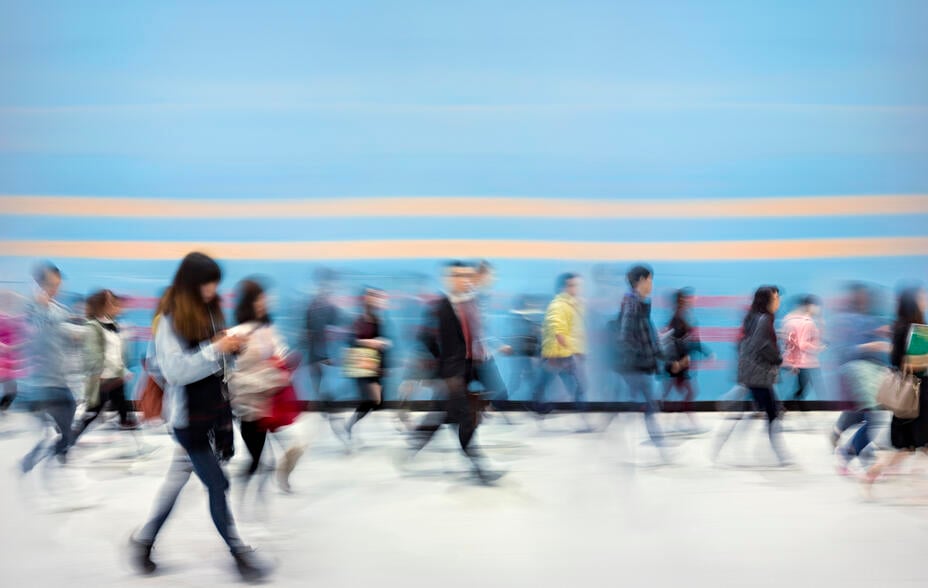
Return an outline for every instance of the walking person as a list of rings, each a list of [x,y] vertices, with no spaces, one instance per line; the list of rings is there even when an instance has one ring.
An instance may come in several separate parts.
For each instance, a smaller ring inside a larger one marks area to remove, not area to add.
[[[472,286],[474,277],[474,269],[461,261],[447,263],[445,271],[446,292],[430,308],[429,334],[424,337],[426,346],[438,362],[438,376],[444,381],[447,395],[442,412],[430,416],[412,432],[411,447],[403,462],[412,458],[431,440],[443,423],[457,426],[460,446],[465,455],[470,459],[473,473],[480,481],[487,484],[495,481],[503,474],[488,469],[483,463],[483,455],[471,444],[480,419],[478,398],[469,392],[469,386],[476,379],[474,361],[482,353],[479,340],[474,336],[476,308],[473,302]]]
[[[259,580],[268,574],[269,569],[240,538],[227,503],[228,481],[220,462],[230,459],[234,450],[231,409],[224,390],[230,355],[242,351],[247,343],[247,337],[227,333],[217,291],[222,275],[219,265],[211,258],[201,253],[190,253],[183,259],[162,302],[162,316],[158,323],[153,344],[158,373],[165,383],[165,395],[170,404],[169,417],[173,436],[178,445],[166,479],[156,499],[151,519],[131,538],[131,562],[140,572],[152,574],[157,568],[150,555],[159,532],[169,516],[181,491],[193,472],[208,489],[210,512],[214,525],[230,551],[243,578],[249,581]]]
[[[475,378],[482,387],[486,402],[494,411],[501,411],[508,400],[508,392],[495,359],[496,353],[508,356],[514,352],[512,346],[501,342],[498,338],[489,336],[487,325],[490,291],[495,281],[493,266],[486,260],[482,260],[475,265],[474,296],[475,305],[474,336],[478,339],[480,355],[475,358]],[[511,424],[507,416],[500,412],[504,421]]]
[[[85,345],[89,368],[85,387],[84,408],[83,417],[73,425],[72,445],[76,443],[79,436],[101,415],[109,403],[119,414],[119,425],[121,429],[129,430],[138,428],[138,423],[129,413],[129,405],[126,397],[125,386],[132,378],[132,372],[127,368],[128,360],[127,347],[117,320],[121,311],[121,299],[109,290],[101,290],[88,297],[86,309],[89,329]]]
[[[791,466],[793,461],[780,442],[780,412],[778,402],[774,389],[783,360],[774,326],[775,315],[780,305],[779,289],[774,286],[762,286],[756,290],[750,309],[742,323],[742,335],[738,347],[738,383],[748,389],[755,403],[767,416],[769,441],[780,466]],[[720,435],[712,458],[716,458],[733,430],[734,425],[725,433]]]
[[[654,378],[663,357],[651,317],[651,296],[653,289],[653,271],[649,266],[637,265],[629,269],[625,276],[630,289],[623,298],[617,324],[619,343],[619,371],[631,398],[643,407],[645,423],[651,442],[659,451],[664,462],[669,461],[662,432],[657,421],[658,404],[654,392]],[[679,373],[688,365],[688,360],[671,361],[671,371]]]
[[[825,348],[821,339],[821,333],[817,320],[820,315],[821,307],[820,301],[816,296],[808,295],[802,297],[797,308],[785,316],[782,325],[784,344],[784,357],[783,367],[796,376],[796,387],[791,399],[796,402],[804,400],[809,387],[814,387],[821,398],[824,392],[819,355]]]
[[[664,368],[667,378],[664,385],[663,401],[667,402],[675,390],[682,394],[682,410],[690,422],[690,432],[699,432],[703,430],[698,424],[693,413],[693,403],[697,394],[693,374],[693,356],[699,354],[705,357],[711,356],[710,352],[703,346],[690,316],[694,294],[688,289],[682,289],[675,292],[673,298],[674,312],[667,326],[667,335],[664,354]]]
[[[326,370],[332,363],[332,354],[330,348],[330,329],[342,323],[341,313],[332,297],[335,275],[331,270],[320,269],[317,274],[318,289],[307,310],[305,326],[308,355],[308,364],[313,393],[327,416],[330,406],[330,391],[324,387]]]
[[[564,273],[558,279],[558,294],[549,305],[545,314],[542,344],[542,365],[539,371],[539,378],[535,386],[534,397],[535,410],[541,416],[551,411],[551,405],[544,400],[548,386],[556,376],[560,378],[568,392],[573,398],[575,411],[581,414],[584,422],[583,432],[593,431],[583,413],[587,407],[585,396],[586,390],[584,373],[586,348],[585,319],[584,307],[580,298],[582,279],[577,273]]]
[[[360,401],[355,411],[346,424],[345,428],[348,441],[352,443],[354,426],[370,412],[379,408],[383,401],[383,380],[385,368],[385,358],[392,341],[386,337],[386,331],[382,314],[387,305],[387,297],[384,291],[371,287],[365,287],[361,295],[362,312],[355,322],[352,329],[354,339],[352,349],[354,359],[350,363],[348,376],[354,379],[357,385]]]
[[[32,333],[27,352],[30,360],[31,410],[42,419],[51,419],[59,436],[51,448],[44,438],[22,459],[20,465],[22,473],[28,473],[45,458],[53,454],[61,464],[65,464],[71,441],[71,430],[76,408],[74,396],[69,386],[67,351],[82,335],[71,327],[71,312],[57,300],[62,280],[61,271],[49,262],[43,262],[36,267],[33,273],[36,290],[34,299],[27,309],[27,320]]]
[[[874,448],[871,434],[878,408],[875,398],[880,384],[888,369],[892,345],[890,340],[891,330],[884,320],[873,312],[873,295],[866,284],[854,283],[847,288],[845,307],[831,324],[837,365],[840,399],[849,406],[839,416],[829,435],[830,440],[836,451],[838,473],[848,474],[852,460],[857,459],[863,467],[871,466],[874,456]],[[839,446],[842,434],[856,424],[861,424],[850,440]]]
[[[269,430],[267,419],[272,416],[274,397],[292,384],[292,371],[298,366],[300,358],[298,353],[292,352],[274,325],[269,313],[267,296],[264,288],[257,280],[247,279],[238,284],[235,314],[236,326],[229,330],[230,334],[248,337],[248,345],[236,356],[234,367],[229,377],[230,400],[233,412],[240,420],[240,432],[251,459],[244,475],[249,478],[258,472],[269,433],[277,432]],[[306,444],[291,435],[280,461],[276,466],[278,484],[284,492],[291,492],[290,475],[305,450]],[[277,436],[286,435],[281,428]]]
[[[889,455],[881,458],[868,469],[864,481],[866,485],[871,486],[886,469],[896,467],[917,450],[928,451],[928,396],[925,392],[928,382],[928,355],[914,356],[906,355],[910,330],[913,324],[925,324],[925,314],[928,307],[928,295],[923,288],[911,288],[903,291],[899,297],[895,321],[892,328],[890,363],[894,369],[909,373],[920,379],[919,412],[918,417],[905,419],[893,416],[890,428],[890,436],[891,444],[895,451]]]
[[[0,417],[5,416],[15,400],[18,392],[18,381],[26,374],[24,353],[25,339],[25,318],[23,314],[19,296],[11,292],[1,292],[0,297]]]

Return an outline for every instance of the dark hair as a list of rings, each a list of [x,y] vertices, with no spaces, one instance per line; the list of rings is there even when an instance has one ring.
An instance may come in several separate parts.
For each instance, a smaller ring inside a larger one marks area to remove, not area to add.
[[[682,310],[682,305],[684,300],[693,296],[693,290],[690,288],[682,288],[674,292],[673,297],[674,313],[675,315],[679,314]]]
[[[579,274],[572,272],[568,272],[560,275],[557,279],[556,285],[558,293],[563,292],[567,287],[568,283],[572,280],[580,277]]]
[[[449,272],[454,269],[465,268],[471,267],[464,262],[460,260],[453,260],[445,262],[444,267],[445,271]]]
[[[255,310],[255,303],[260,296],[265,293],[265,289],[258,281],[251,279],[245,279],[240,282],[237,287],[237,302],[234,316],[236,324],[241,324],[253,321],[258,321],[264,324],[268,324],[272,323],[269,313],[266,313],[264,317],[258,317]]]
[[[769,307],[773,299],[775,294],[779,294],[779,290],[777,286],[761,286],[755,291],[749,314],[761,313],[766,314],[770,314]]]
[[[641,280],[646,279],[654,274],[650,266],[642,265],[635,265],[627,271],[626,276],[629,285],[633,288],[635,288]]]
[[[487,259],[482,259],[475,263],[474,267],[478,273],[486,273],[491,271],[494,269],[492,265]]]
[[[105,289],[92,293],[86,300],[86,306],[85,313],[86,317],[91,319],[103,315],[103,312],[106,306],[109,301],[118,298],[111,290]]]
[[[898,300],[896,321],[897,325],[905,326],[913,324],[921,324],[925,323],[923,310],[919,308],[918,299],[923,291],[921,288],[913,287],[904,290],[900,295]]]
[[[811,295],[805,295],[800,298],[799,304],[802,306],[811,306],[809,305],[821,306],[821,300],[817,296],[809,294]]]
[[[47,260],[37,263],[33,268],[32,277],[36,284],[40,286],[45,286],[48,275],[50,274],[61,277],[61,270],[51,262]]]
[[[172,284],[165,293],[161,306],[164,314],[171,315],[175,331],[184,339],[192,344],[209,338],[224,327],[224,320],[218,295],[208,303],[204,303],[200,289],[204,285],[221,281],[222,271],[217,262],[203,253],[194,252],[187,255],[182,261],[174,277]]]

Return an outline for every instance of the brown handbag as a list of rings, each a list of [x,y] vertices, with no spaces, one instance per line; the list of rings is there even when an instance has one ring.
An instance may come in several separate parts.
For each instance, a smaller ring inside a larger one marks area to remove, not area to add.
[[[138,409],[142,414],[143,420],[148,421],[159,419],[161,418],[163,406],[163,390],[149,374],[145,373],[145,382],[140,396],[138,402]]]
[[[886,375],[881,384],[876,397],[877,403],[893,413],[895,417],[902,419],[913,419],[918,417],[920,413],[919,407],[920,393],[920,378],[913,375],[907,370],[900,371],[894,369]]]

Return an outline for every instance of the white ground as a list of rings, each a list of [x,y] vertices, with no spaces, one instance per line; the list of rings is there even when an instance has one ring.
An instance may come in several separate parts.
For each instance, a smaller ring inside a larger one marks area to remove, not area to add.
[[[392,458],[404,445],[391,413],[377,413],[358,425],[364,445],[348,456],[321,416],[309,415],[298,425],[312,444],[293,476],[295,495],[283,495],[270,485],[267,513],[253,509],[254,497],[241,503],[240,487],[233,485],[233,504],[243,537],[279,564],[271,583],[278,586],[383,587],[564,586],[927,587],[928,485],[917,461],[912,476],[896,476],[876,486],[872,499],[866,499],[855,480],[836,476],[824,432],[835,414],[792,415],[785,440],[800,465],[791,472],[756,466],[771,460],[761,421],[751,422],[728,443],[721,468],[708,460],[711,434],[684,440],[675,451],[676,466],[650,467],[654,450],[643,443],[641,418],[629,414],[613,422],[606,433],[576,434],[577,416],[550,417],[543,428],[527,415],[515,414],[513,426],[493,417],[480,431],[479,443],[496,464],[510,472],[495,488],[473,485],[450,432],[444,432],[415,460],[413,472],[399,473]],[[144,521],[171,454],[171,438],[154,430],[139,434],[140,443],[160,448],[144,460],[119,459],[136,448],[132,435],[103,429],[90,432],[66,468],[42,466],[24,479],[14,473],[15,464],[39,435],[26,415],[11,415],[0,426],[7,432],[0,441],[0,586],[220,586],[238,583],[229,555],[211,525],[203,485],[192,479],[156,546],[160,574],[146,579],[132,574],[125,562],[125,544],[130,532]],[[68,487],[65,500],[50,495],[45,480],[58,480]],[[84,510],[61,510],[88,499],[97,506]],[[702,422],[714,428],[718,417],[708,415]],[[238,456],[229,470],[242,467]]]

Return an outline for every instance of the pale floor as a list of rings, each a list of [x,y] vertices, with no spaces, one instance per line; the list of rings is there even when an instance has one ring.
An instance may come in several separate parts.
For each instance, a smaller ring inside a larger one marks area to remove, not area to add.
[[[542,429],[529,415],[513,414],[514,425],[493,417],[480,429],[479,442],[496,465],[509,471],[495,488],[472,484],[450,431],[441,433],[404,474],[397,470],[393,458],[405,445],[392,413],[376,413],[358,426],[364,444],[348,456],[322,417],[309,414],[297,425],[311,447],[293,475],[294,495],[284,495],[269,485],[266,513],[254,509],[255,497],[241,501],[240,484],[233,480],[233,506],[243,537],[278,564],[272,585],[337,587],[640,586],[920,587],[928,585],[928,481],[918,460],[911,475],[890,477],[867,499],[854,479],[837,476],[824,432],[836,414],[790,415],[785,441],[799,463],[797,470],[779,470],[761,465],[772,461],[761,421],[747,423],[723,451],[721,467],[708,459],[712,434],[680,439],[673,466],[653,467],[655,450],[646,444],[640,415],[622,415],[605,433],[577,434],[578,416],[550,417]],[[0,424],[0,579],[2,587],[61,586],[219,586],[239,583],[232,562],[210,522],[203,485],[192,479],[158,542],[155,556],[161,573],[148,579],[133,575],[125,562],[125,545],[130,532],[144,521],[172,452],[170,437],[154,430],[134,435],[100,428],[88,434],[66,468],[42,466],[24,479],[15,474],[15,464],[40,434],[29,416],[13,415]],[[143,459],[125,459],[136,451],[136,443],[158,448]],[[57,481],[64,499],[49,494],[48,482]],[[706,414],[701,422],[714,429],[719,417]],[[229,470],[240,470],[242,449]],[[95,507],[76,511],[73,506],[90,502]],[[674,417],[664,415],[664,425],[672,429]]]

